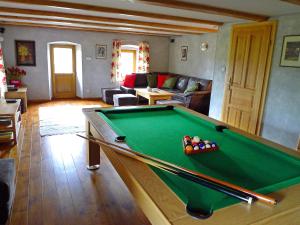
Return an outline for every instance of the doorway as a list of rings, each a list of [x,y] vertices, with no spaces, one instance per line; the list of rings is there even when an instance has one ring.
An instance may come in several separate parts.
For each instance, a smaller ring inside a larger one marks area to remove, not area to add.
[[[232,30],[231,49],[229,59],[229,64],[225,96],[223,107],[222,120],[230,125],[241,129],[252,134],[260,135],[260,131],[266,92],[268,82],[274,42],[277,22],[273,21],[268,22],[249,24],[235,25]]]
[[[72,98],[76,97],[76,57],[75,46],[71,45],[51,44],[50,47],[51,74],[52,86],[52,93],[54,98]]]

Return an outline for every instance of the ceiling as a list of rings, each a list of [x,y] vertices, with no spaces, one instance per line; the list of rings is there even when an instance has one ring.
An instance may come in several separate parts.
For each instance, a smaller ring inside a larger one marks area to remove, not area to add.
[[[83,30],[99,32],[111,32],[154,35],[161,36],[172,36],[190,34],[199,34],[213,32],[217,32],[219,27],[224,23],[231,22],[246,22],[263,21],[271,17],[289,14],[300,13],[300,0],[208,0],[111,0],[58,0],[54,1],[50,0],[0,0],[0,25],[44,27],[62,29]]]

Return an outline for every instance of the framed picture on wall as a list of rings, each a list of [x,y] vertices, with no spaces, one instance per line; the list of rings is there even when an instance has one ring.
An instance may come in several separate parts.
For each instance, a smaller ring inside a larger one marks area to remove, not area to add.
[[[181,46],[181,61],[187,61],[188,47],[189,46]]]
[[[17,66],[36,66],[36,58],[35,45],[35,41],[19,40],[15,40],[16,59],[16,62]]]
[[[96,59],[106,59],[107,53],[107,45],[104,45],[96,44]]]
[[[289,36],[284,36],[283,44],[282,48],[282,52],[281,57],[280,66],[295,67],[300,67],[300,35],[287,35]]]

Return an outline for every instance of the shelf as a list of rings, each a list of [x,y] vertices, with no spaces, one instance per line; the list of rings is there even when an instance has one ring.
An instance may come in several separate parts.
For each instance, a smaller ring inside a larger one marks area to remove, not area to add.
[[[0,120],[0,131],[6,131],[8,129],[13,129],[13,121],[10,119],[6,119],[5,123],[1,118]]]
[[[0,141],[1,143],[6,142],[14,141],[13,134],[13,132],[1,132],[0,135]]]
[[[20,100],[16,100],[16,102],[14,103],[0,102],[0,141],[1,143],[6,142],[14,142],[15,145],[17,143],[17,139],[21,124],[21,123]]]

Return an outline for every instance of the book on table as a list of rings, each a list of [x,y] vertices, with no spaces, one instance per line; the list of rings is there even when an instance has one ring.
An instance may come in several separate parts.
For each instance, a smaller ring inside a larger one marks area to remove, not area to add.
[[[2,141],[11,140],[13,137],[13,132],[1,132],[0,135],[0,141]]]
[[[11,125],[12,125],[12,120],[7,118],[2,119],[1,117],[0,119],[0,128],[3,127],[7,127]]]

